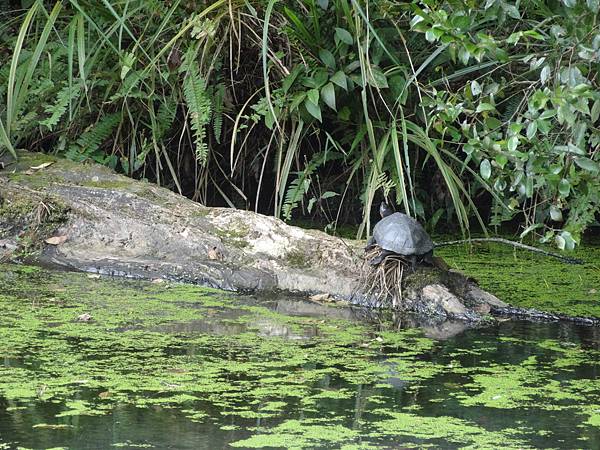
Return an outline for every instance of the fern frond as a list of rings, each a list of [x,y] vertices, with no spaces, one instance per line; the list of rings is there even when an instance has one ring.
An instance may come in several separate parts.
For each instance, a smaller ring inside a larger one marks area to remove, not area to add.
[[[70,159],[77,160],[83,160],[93,156],[99,149],[102,144],[112,133],[115,128],[122,118],[120,113],[113,113],[104,116],[101,120],[87,130],[77,139],[76,143],[70,146],[65,156]]]
[[[290,220],[292,212],[302,200],[305,194],[307,193],[311,183],[310,177],[316,169],[330,161],[341,158],[341,154],[333,151],[326,151],[315,154],[306,166],[303,171],[296,172],[297,177],[291,182],[286,192],[284,203],[282,206],[282,212],[285,220]]]
[[[133,71],[129,73],[121,83],[116,93],[110,97],[110,101],[113,102],[119,99],[124,98],[144,98],[148,95],[140,89],[138,85],[143,80],[148,77],[141,72]]]
[[[290,220],[292,212],[297,206],[309,189],[311,181],[309,177],[313,170],[312,168],[307,167],[304,171],[296,172],[297,177],[290,184],[286,192],[284,203],[282,207],[282,213],[285,220]]]
[[[69,104],[79,96],[80,90],[80,85],[75,85],[71,87],[65,85],[62,89],[58,91],[56,102],[51,105],[46,105],[44,108],[45,112],[51,115],[44,120],[40,122],[40,125],[46,126],[50,131],[57,124],[65,113]]]
[[[166,98],[160,105],[156,116],[157,122],[156,139],[158,140],[162,139],[162,138],[171,127],[175,118],[177,107],[175,101],[171,98]]]
[[[220,144],[222,131],[223,118],[222,114],[223,110],[223,103],[225,91],[225,86],[221,83],[216,86],[214,91],[213,110],[213,130],[216,141]]]
[[[195,150],[197,160],[202,166],[206,163],[208,152],[208,148],[205,139],[206,132],[205,127],[210,123],[211,109],[211,102],[206,90],[206,84],[200,74],[196,61],[190,57],[187,64],[187,73],[183,83],[183,90],[184,96],[189,112],[191,127],[194,132],[196,149]]]

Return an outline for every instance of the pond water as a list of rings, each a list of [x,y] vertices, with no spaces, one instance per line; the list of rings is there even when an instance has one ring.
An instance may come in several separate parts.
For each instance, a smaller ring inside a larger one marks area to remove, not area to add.
[[[361,310],[317,305],[295,299],[239,297],[192,286],[94,278],[84,274],[50,272],[27,267],[0,265],[0,449],[25,448],[103,449],[108,448],[210,449],[223,448],[491,448],[600,448],[600,332],[597,328],[507,321],[496,326],[465,331],[443,340],[431,339],[432,330],[402,329],[394,321],[364,322]]]

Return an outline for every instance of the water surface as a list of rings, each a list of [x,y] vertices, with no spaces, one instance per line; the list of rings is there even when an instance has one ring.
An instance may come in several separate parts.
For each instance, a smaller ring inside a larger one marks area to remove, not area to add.
[[[427,331],[397,328],[392,322],[366,323],[360,311],[317,305],[286,298],[242,298],[193,286],[91,278],[84,274],[56,273],[23,267],[1,266],[0,277],[0,448],[69,448],[73,449],[134,448],[212,449],[219,448],[427,448],[600,448],[600,330],[560,324],[536,324],[508,321],[492,327],[467,331],[439,341],[426,336]],[[83,313],[92,316],[89,321],[77,320]]]

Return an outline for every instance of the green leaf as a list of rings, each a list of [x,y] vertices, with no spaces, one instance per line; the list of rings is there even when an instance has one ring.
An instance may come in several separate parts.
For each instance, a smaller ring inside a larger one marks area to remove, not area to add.
[[[588,171],[592,172],[597,173],[600,171],[600,167],[598,163],[586,157],[577,157],[575,158],[574,159],[576,164],[581,168]]]
[[[491,174],[491,165],[489,159],[485,159],[481,161],[480,168],[480,173],[483,179],[487,180],[490,178]]]
[[[352,45],[353,43],[353,36],[346,29],[337,27],[335,29],[335,35],[338,40],[348,45]]]
[[[507,144],[508,149],[510,152],[514,152],[517,148],[519,144],[519,139],[517,135],[514,135],[510,137]]]
[[[323,100],[328,106],[334,110],[336,110],[336,104],[335,89],[333,83],[329,81],[321,90],[321,96]]]
[[[379,68],[375,67],[371,67],[371,69],[369,72],[369,78],[368,82],[374,87],[379,88],[387,88],[388,86],[387,78],[383,72]]]
[[[334,197],[339,195],[338,193],[330,191],[328,191],[321,195],[321,199],[326,199]]]
[[[319,57],[323,63],[327,66],[332,69],[336,67],[336,63],[335,58],[332,53],[328,50],[322,48],[319,52]]]
[[[321,122],[322,122],[321,109],[319,105],[315,104],[309,99],[307,98],[304,103],[305,106],[310,115]]]
[[[550,208],[550,214],[551,220],[558,222],[563,221],[563,217],[561,209],[556,206],[557,205],[552,205]]]
[[[588,9],[594,13],[598,13],[600,9],[600,0],[587,0],[587,5]]]
[[[285,77],[282,83],[282,86],[284,93],[287,93],[303,69],[303,65],[297,65],[291,72],[290,74]]]
[[[533,177],[529,176],[528,176],[525,181],[525,194],[527,198],[531,198],[533,195],[534,186],[534,182]]]
[[[516,6],[503,2],[503,7],[507,14],[511,17],[515,19],[519,19],[522,17],[521,16]]]
[[[452,17],[451,22],[452,22],[452,26],[459,29],[466,30],[468,29],[471,23],[471,21],[469,17],[465,15],[459,15],[461,16],[456,16]]]
[[[292,101],[290,104],[290,111],[292,111],[296,110],[299,106],[305,100],[307,96],[306,92],[300,92],[295,94],[294,95]]]
[[[320,96],[319,92],[320,91],[316,89],[312,89],[308,91],[307,96],[308,96],[308,100],[312,102],[313,104],[318,105]]]
[[[527,127],[526,135],[529,140],[533,139],[535,137],[537,130],[537,123],[534,119],[534,121],[531,121]]]
[[[496,163],[503,169],[508,161],[508,159],[505,155],[501,154],[497,154],[495,158]]]
[[[493,130],[501,127],[502,126],[502,122],[498,119],[496,117],[490,116],[485,119],[485,122],[486,126],[489,130]]]
[[[550,78],[551,72],[551,68],[549,65],[545,65],[543,69],[541,70],[540,75],[540,79],[542,84],[545,84],[548,80]]]
[[[495,107],[492,104],[484,102],[482,103],[480,103],[477,108],[476,111],[478,113],[486,111],[495,111]]]
[[[592,107],[591,112],[591,119],[592,123],[593,123],[597,122],[600,117],[600,100],[596,100]]]
[[[478,96],[482,91],[481,85],[475,80],[474,79],[471,83],[471,91],[473,95],[474,96]]]
[[[347,81],[345,73],[342,71],[337,71],[330,79],[330,81],[342,88],[342,89],[347,90]]]
[[[569,195],[570,189],[570,185],[569,181],[565,179],[561,179],[560,183],[559,184],[559,192],[563,197],[567,197]]]
[[[570,232],[566,231],[562,231],[560,234],[556,236],[555,241],[559,249],[564,250],[573,250],[576,243],[572,236]]]

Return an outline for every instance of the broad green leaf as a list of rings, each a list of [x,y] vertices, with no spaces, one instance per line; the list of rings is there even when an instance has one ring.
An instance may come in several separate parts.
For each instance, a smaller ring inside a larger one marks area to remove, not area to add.
[[[329,0],[317,0],[317,4],[324,10],[327,10],[329,4]]]
[[[557,246],[560,250],[565,250],[565,246],[566,244],[565,240],[562,236],[558,235],[555,237],[555,241]]]
[[[519,139],[517,135],[514,135],[510,137],[507,144],[508,149],[510,152],[514,152],[517,148],[519,144]]]
[[[498,119],[496,117],[490,116],[485,119],[485,123],[487,128],[491,130],[494,130],[501,127],[502,126],[502,122]]]
[[[327,66],[332,69],[336,67],[336,63],[335,58],[331,52],[329,50],[325,49],[321,49],[319,52],[319,57],[323,63]]]
[[[461,46],[458,53],[458,56],[463,65],[467,65],[469,61],[471,55],[469,51],[464,47]]]
[[[534,182],[533,177],[529,176],[528,176],[525,181],[525,194],[527,198],[531,198],[533,196],[534,186]]]
[[[480,103],[477,108],[476,111],[478,113],[486,111],[493,111],[496,109],[495,108],[492,104],[484,102],[482,103]]]
[[[480,173],[483,179],[487,180],[490,178],[491,174],[491,165],[489,159],[485,159],[481,161],[480,168]]]
[[[507,14],[511,17],[515,19],[519,19],[522,17],[521,16],[516,6],[505,2],[503,2],[503,7]]]
[[[290,74],[285,77],[282,83],[282,86],[284,93],[287,93],[303,69],[303,65],[297,65],[290,73]]]
[[[576,243],[572,236],[570,232],[562,230],[560,234],[556,236],[555,241],[559,249],[564,250],[573,250]]]
[[[600,0],[587,0],[586,4],[587,2],[588,9],[594,13],[598,13],[600,10]]]
[[[387,79],[385,75],[379,68],[375,67],[371,67],[371,69],[369,72],[369,78],[368,82],[374,87],[382,89],[383,88],[387,88],[388,84]]]
[[[337,71],[330,79],[330,81],[342,88],[342,89],[347,90],[347,81],[345,73],[342,71]]]
[[[577,2],[577,0],[562,0],[563,4],[566,6],[570,8],[575,6]]]
[[[508,161],[508,159],[505,155],[501,154],[497,154],[495,158],[496,163],[503,169]]]
[[[315,104],[309,99],[307,98],[304,102],[304,104],[306,108],[310,115],[321,122],[322,122],[321,109],[319,105]]]
[[[545,65],[543,69],[541,70],[540,75],[540,79],[542,84],[546,84],[546,83],[550,77],[551,73],[551,68],[549,65]]]
[[[596,100],[593,105],[591,111],[591,119],[592,123],[596,123],[600,117],[600,100]]]
[[[529,140],[533,139],[535,137],[537,130],[537,123],[534,119],[533,121],[531,121],[527,127],[526,135]]]
[[[567,197],[569,195],[570,189],[570,185],[569,181],[563,178],[560,182],[559,185],[559,192],[563,197]]]
[[[328,106],[334,110],[336,110],[336,104],[335,89],[333,83],[329,81],[321,90],[321,97]]]
[[[342,42],[348,45],[352,45],[354,41],[352,35],[346,29],[337,27],[335,29],[335,36]]]
[[[326,199],[334,197],[339,195],[338,193],[330,191],[328,191],[321,195],[321,199]]]
[[[461,16],[456,16],[452,17],[451,22],[452,22],[452,26],[459,29],[467,30],[469,27],[471,23],[471,21],[469,17],[465,15],[459,15]]]
[[[312,102],[313,104],[318,105],[320,96],[319,92],[320,91],[316,89],[312,89],[308,91],[307,96],[308,96],[308,100]]]
[[[552,220],[558,222],[563,221],[563,217],[561,209],[554,205],[553,204],[550,208],[550,216]]]
[[[592,172],[597,173],[600,171],[600,167],[598,163],[586,157],[577,157],[575,158],[574,159],[576,164],[581,168],[588,171]]]

